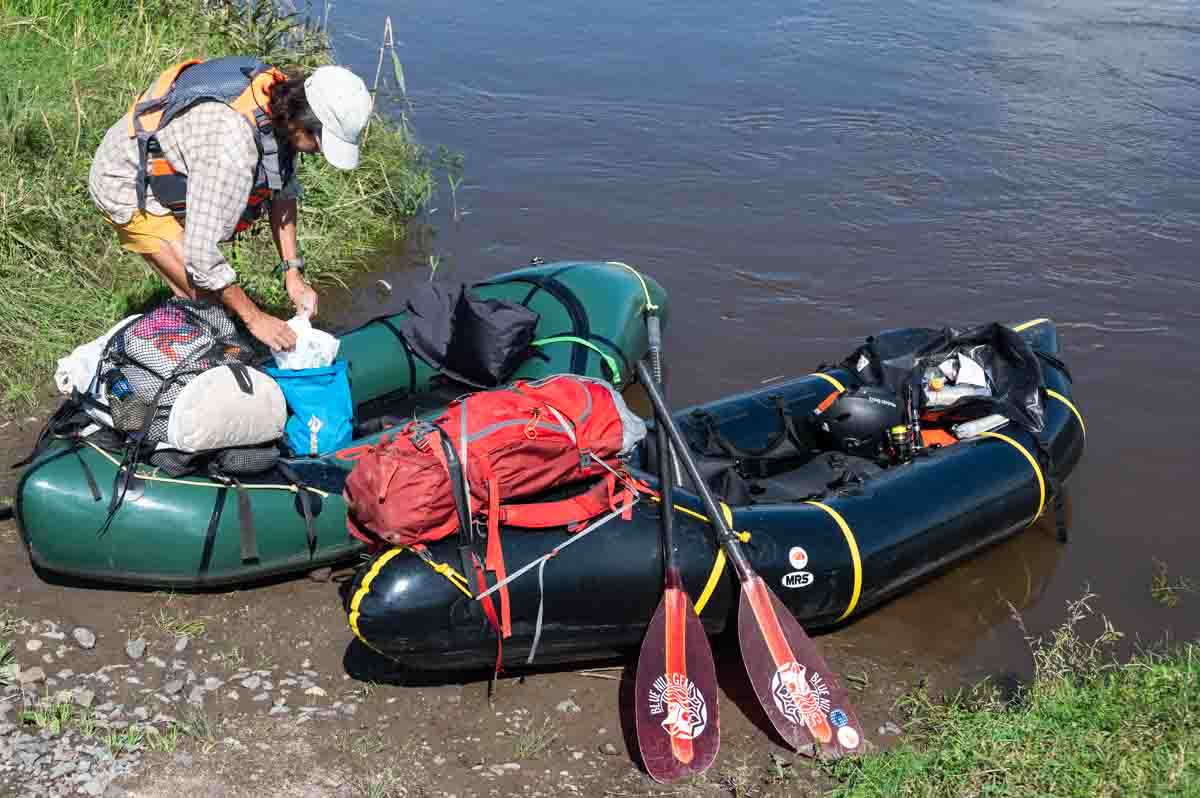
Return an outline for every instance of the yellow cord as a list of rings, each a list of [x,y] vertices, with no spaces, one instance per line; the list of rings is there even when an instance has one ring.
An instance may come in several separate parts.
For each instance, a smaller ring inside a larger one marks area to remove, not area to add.
[[[136,476],[143,480],[203,488],[218,489],[228,486],[212,481],[199,482],[199,481],[162,477],[140,471]],[[295,485],[279,485],[243,484],[243,488],[253,490],[285,490],[295,493],[299,493],[299,487]],[[88,441],[83,442],[89,446],[116,466],[121,468],[121,462],[95,444]],[[305,489],[324,498],[330,497],[330,493],[311,487]]]
[[[361,641],[369,646],[371,645],[363,636],[358,628],[359,606],[368,593],[372,582],[378,575],[385,564],[404,550],[403,548],[394,548],[377,558],[372,565],[352,600],[350,609],[349,624],[355,634]]]
[[[640,283],[644,293],[646,301],[646,311],[652,311],[658,310],[659,306],[653,303],[647,284],[642,274],[632,267],[622,262],[614,261],[607,261],[608,265],[612,265],[622,267],[630,271],[636,276]]]

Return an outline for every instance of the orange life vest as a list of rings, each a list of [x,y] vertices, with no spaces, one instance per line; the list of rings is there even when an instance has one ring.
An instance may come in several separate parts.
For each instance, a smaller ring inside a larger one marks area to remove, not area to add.
[[[151,87],[134,101],[126,117],[130,137],[137,138],[139,150],[137,189],[138,208],[145,210],[147,186],[159,202],[178,218],[186,217],[187,175],[175,170],[163,154],[155,135],[179,114],[202,102],[221,102],[245,117],[253,126],[260,155],[246,207],[233,232],[237,233],[249,228],[262,212],[264,204],[290,179],[294,166],[294,154],[285,141],[281,145],[270,123],[268,94],[272,85],[286,77],[277,69],[248,57],[228,57],[205,61],[191,59],[175,64],[162,72]]]

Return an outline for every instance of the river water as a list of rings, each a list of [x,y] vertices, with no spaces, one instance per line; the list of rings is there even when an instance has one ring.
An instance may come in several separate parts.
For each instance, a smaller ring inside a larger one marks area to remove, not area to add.
[[[1200,9],[1188,2],[1091,0],[892,0],[693,2],[457,2],[346,0],[331,14],[339,58],[371,79],[385,15],[392,15],[419,138],[465,155],[465,181],[457,191],[458,222],[445,180],[419,243],[385,258],[380,269],[399,289],[427,276],[428,255],[440,257],[439,276],[472,281],[531,259],[621,259],[654,275],[669,291],[672,318],[665,337],[674,405],[710,400],[845,355],[865,336],[886,327],[1053,317],[1059,327],[1089,434],[1086,456],[1072,480],[1072,543],[1061,548],[1046,528],[1036,527],[839,632],[880,649],[928,654],[969,672],[1027,669],[1029,657],[1003,600],[1020,607],[1029,633],[1043,633],[1062,619],[1064,603],[1090,586],[1119,629],[1145,640],[1200,635],[1200,595],[1185,595],[1174,610],[1150,597],[1156,557],[1173,577],[1200,577],[1192,497],[1200,422],[1194,403],[1200,368],[1200,274],[1195,259],[1200,220]],[[376,313],[383,302],[371,289],[375,274],[353,293],[357,312]]]

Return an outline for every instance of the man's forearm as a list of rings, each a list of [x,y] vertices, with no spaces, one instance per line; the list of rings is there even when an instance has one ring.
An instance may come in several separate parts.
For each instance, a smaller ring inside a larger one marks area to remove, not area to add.
[[[223,305],[248,325],[258,318],[263,313],[247,295],[240,286],[235,283],[229,285],[217,292]]]
[[[277,198],[272,201],[271,210],[271,225],[272,233],[277,249],[282,260],[291,260],[299,257],[296,220],[297,208],[297,201],[293,199],[287,199]]]

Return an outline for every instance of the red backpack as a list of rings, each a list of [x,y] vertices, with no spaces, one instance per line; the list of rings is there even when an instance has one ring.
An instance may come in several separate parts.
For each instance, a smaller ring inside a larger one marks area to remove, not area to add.
[[[619,394],[606,382],[562,374],[535,382],[519,381],[508,387],[475,393],[454,402],[433,422],[415,421],[382,438],[358,459],[344,486],[348,532],[378,548],[381,541],[402,546],[417,546],[444,538],[481,515],[487,518],[486,568],[500,581],[506,577],[500,542],[500,525],[541,528],[578,524],[621,506],[628,491],[615,480],[622,467],[618,458],[645,435],[645,423],[629,411]],[[521,504],[510,502],[562,485],[602,476],[603,480],[579,495],[561,501]],[[506,589],[501,588],[501,635],[506,638],[512,631]]]

